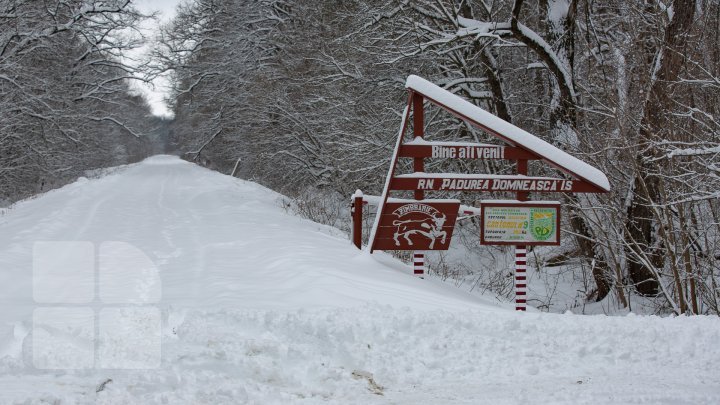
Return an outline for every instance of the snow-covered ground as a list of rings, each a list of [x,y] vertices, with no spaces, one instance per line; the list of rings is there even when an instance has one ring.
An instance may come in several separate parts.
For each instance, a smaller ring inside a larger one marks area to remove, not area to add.
[[[157,156],[97,179],[83,180],[4,210],[0,218],[0,403],[203,404],[275,403],[512,404],[720,404],[720,320],[716,317],[588,316],[514,312],[511,305],[469,293],[434,279],[412,278],[409,267],[381,253],[372,255],[357,251],[339,231],[291,215],[281,208],[280,196],[260,186],[225,176],[168,156]],[[53,274],[65,267],[74,268],[65,278]]]

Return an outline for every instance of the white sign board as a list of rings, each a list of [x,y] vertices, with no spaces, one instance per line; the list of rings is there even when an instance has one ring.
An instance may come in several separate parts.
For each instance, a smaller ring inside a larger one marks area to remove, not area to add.
[[[561,242],[559,236],[560,212],[560,204],[554,202],[549,204],[545,203],[519,202],[515,203],[481,203],[481,209],[482,215],[481,244],[492,245],[557,245]]]

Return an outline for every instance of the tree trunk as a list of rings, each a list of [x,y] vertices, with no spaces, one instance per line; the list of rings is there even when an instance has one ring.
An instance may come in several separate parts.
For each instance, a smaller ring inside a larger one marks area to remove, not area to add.
[[[548,67],[556,81],[559,101],[556,107],[551,111],[551,126],[555,132],[553,141],[559,144],[560,148],[567,149],[569,145],[565,142],[569,141],[574,142],[566,133],[570,131],[575,134],[577,126],[577,101],[574,88],[573,68],[575,49],[575,21],[577,4],[574,0],[569,2],[566,17],[560,21],[556,21],[560,26],[549,27],[552,42],[559,43],[556,55],[551,55],[547,44],[541,43],[534,38],[527,36],[519,20],[520,13],[524,0],[516,0],[512,8],[511,29],[514,37],[534,51],[538,56]],[[597,289],[588,294],[589,299],[600,301],[608,295],[613,285],[612,273],[606,261],[600,252],[595,249],[593,232],[579,212],[573,210],[572,205],[577,204],[577,196],[567,195],[565,200],[570,203],[570,224],[574,233],[578,235],[576,239],[582,255],[595,263],[592,272]],[[563,67],[561,59],[566,63]],[[547,15],[549,11],[546,4]]]
[[[672,105],[672,84],[677,81],[680,71],[684,64],[684,49],[687,45],[689,32],[692,26],[695,12],[695,0],[678,0],[673,3],[674,12],[670,23],[666,29],[662,47],[658,54],[657,70],[647,98],[638,134],[639,148],[636,158],[637,170],[632,201],[628,208],[627,217],[627,244],[630,258],[642,257],[646,260],[630,260],[628,267],[629,275],[638,292],[643,295],[653,296],[659,293],[658,281],[654,276],[665,264],[665,255],[661,244],[658,240],[658,232],[653,228],[658,225],[651,206],[662,203],[662,197],[660,192],[662,179],[659,174],[657,163],[650,163],[659,153],[656,146],[658,141],[672,138],[671,123],[667,117]]]

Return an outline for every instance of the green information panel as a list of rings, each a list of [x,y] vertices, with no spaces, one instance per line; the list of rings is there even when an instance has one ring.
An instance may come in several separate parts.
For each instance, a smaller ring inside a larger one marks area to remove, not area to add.
[[[559,203],[540,204],[536,203],[483,203],[481,206],[482,214],[481,243],[490,245],[495,244],[528,245],[554,245],[559,244],[559,221],[560,207]]]

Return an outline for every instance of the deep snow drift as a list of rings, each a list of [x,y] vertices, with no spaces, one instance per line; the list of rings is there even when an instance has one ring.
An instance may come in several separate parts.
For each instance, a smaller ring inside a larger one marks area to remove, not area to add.
[[[0,403],[167,403],[171,404],[310,403],[616,404],[621,403],[720,404],[720,321],[715,317],[669,318],[630,316],[616,317],[515,313],[511,307],[449,286],[436,280],[412,278],[410,268],[383,254],[370,256],[357,250],[336,230],[292,216],[281,208],[279,195],[257,185],[224,176],[168,156],[157,156],[95,180],[83,180],[4,210],[0,224]],[[72,277],[54,277],[51,271],[68,262],[78,269]]]

